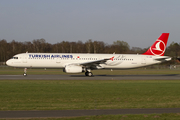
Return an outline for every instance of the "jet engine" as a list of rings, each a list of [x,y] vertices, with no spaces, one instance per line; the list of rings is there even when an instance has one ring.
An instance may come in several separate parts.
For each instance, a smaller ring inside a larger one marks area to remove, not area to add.
[[[65,69],[64,67],[63,72],[70,73],[80,73],[85,72],[85,68],[81,66],[71,65],[67,65],[69,66],[65,66]]]

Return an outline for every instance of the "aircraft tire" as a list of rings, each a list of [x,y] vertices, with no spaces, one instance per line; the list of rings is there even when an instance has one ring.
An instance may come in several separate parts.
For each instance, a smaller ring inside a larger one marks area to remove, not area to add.
[[[88,76],[91,77],[93,76],[92,72],[88,72]]]
[[[85,72],[85,76],[88,76],[88,72]]]
[[[25,77],[28,75],[25,73],[22,75]]]

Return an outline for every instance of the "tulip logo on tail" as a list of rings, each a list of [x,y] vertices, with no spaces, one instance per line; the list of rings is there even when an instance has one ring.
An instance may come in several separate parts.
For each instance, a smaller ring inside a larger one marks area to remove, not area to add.
[[[142,54],[145,55],[152,55],[159,56],[163,56],[165,52],[167,41],[168,41],[169,33],[162,33],[161,35],[149,49],[144,53]]]
[[[164,54],[166,46],[164,42],[163,41],[158,39],[150,48],[151,53],[154,55],[160,55]]]

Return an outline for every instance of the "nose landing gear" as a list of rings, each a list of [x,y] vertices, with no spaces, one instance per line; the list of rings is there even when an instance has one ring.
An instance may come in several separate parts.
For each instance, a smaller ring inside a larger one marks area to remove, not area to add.
[[[27,76],[27,68],[24,68],[24,74],[23,75],[24,77]]]

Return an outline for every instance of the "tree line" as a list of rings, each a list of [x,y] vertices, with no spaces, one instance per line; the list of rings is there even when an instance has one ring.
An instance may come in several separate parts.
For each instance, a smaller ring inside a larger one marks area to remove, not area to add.
[[[118,40],[114,42],[112,43],[114,44],[107,44],[102,41],[93,41],[90,39],[83,43],[82,41],[72,42],[64,41],[54,44],[47,43],[45,39],[35,39],[31,42],[18,42],[14,40],[10,41],[12,42],[8,42],[4,39],[1,39],[3,40],[0,40],[0,62],[4,62],[9,59],[16,54],[21,53],[30,52],[39,53],[43,52],[41,53],[106,53],[113,54],[111,53],[120,54],[135,54],[139,53],[140,54],[146,52],[149,47],[145,48],[134,47],[130,48],[129,44],[127,42]],[[175,59],[179,56],[180,56],[180,43],[177,43],[173,42],[168,46],[167,46],[165,54],[166,55],[173,57],[174,61],[170,61],[175,63]]]

